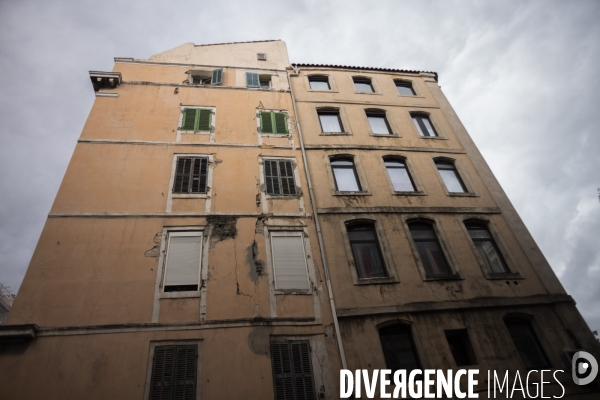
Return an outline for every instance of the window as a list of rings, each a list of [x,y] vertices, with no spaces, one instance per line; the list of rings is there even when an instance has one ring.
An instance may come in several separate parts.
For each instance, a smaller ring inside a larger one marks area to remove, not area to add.
[[[223,69],[216,69],[211,71],[201,70],[194,70],[190,71],[191,78],[192,84],[215,85],[222,84],[222,79]]]
[[[304,245],[303,231],[273,231],[271,234],[271,242],[275,282],[275,288],[278,290],[302,290],[306,291],[310,289],[307,272],[307,266]]]
[[[456,169],[454,164],[449,161],[435,161],[435,164],[449,193],[467,193],[465,186]]]
[[[327,76],[309,76],[308,78],[311,90],[327,91],[332,89],[331,88],[329,82],[329,80]]]
[[[260,81],[260,88],[263,89],[270,89],[271,85],[271,81],[270,76],[266,77],[260,76],[259,83]]]
[[[360,222],[351,224],[347,226],[348,235],[359,279],[388,277],[383,262],[381,251],[376,234],[375,225],[370,222]]]
[[[353,80],[356,92],[363,93],[374,93],[374,90],[371,81],[371,79],[367,78],[358,77],[354,77]]]
[[[520,357],[527,370],[534,370],[549,369],[551,365],[533,329],[529,320],[517,317],[505,317],[504,322]]]
[[[155,347],[152,369],[150,395],[150,399],[171,400],[191,400],[196,399],[196,386],[198,351],[197,345],[174,345],[170,346],[159,346]]]
[[[296,189],[293,166],[291,160],[265,160],[264,163],[265,181],[266,187],[266,194],[273,195],[296,196]]]
[[[379,329],[379,333],[385,359],[387,368],[392,370],[392,376],[395,371],[405,369],[408,376],[413,369],[421,369],[421,364],[415,346],[410,326],[406,325],[395,325]],[[419,378],[423,375],[417,375]]]
[[[260,61],[266,61],[267,59],[266,54],[262,53],[257,53],[257,59]]]
[[[273,372],[275,400],[311,400],[316,399],[312,366],[310,346],[308,341],[291,341],[287,342],[271,342],[271,356]]]
[[[366,115],[371,128],[373,134],[391,134],[392,131],[386,117],[385,111],[381,110],[367,110]]]
[[[415,96],[416,94],[412,86],[412,82],[404,81],[394,80],[399,95],[408,96]]]
[[[201,132],[206,131],[210,131],[211,129],[212,109],[196,108],[183,108],[183,116],[180,129],[183,131]]]
[[[467,329],[458,329],[456,330],[446,330],[445,335],[457,367],[473,365],[477,365],[478,364],[468,333]]]
[[[481,223],[474,221],[467,221],[465,225],[472,240],[479,253],[480,256],[484,263],[485,268],[488,273],[497,274],[511,273],[495,242],[489,231],[488,227]]]
[[[444,254],[441,247],[434,229],[431,224],[423,222],[411,222],[409,227],[412,238],[426,273],[428,276],[445,275],[449,275],[451,272]]]
[[[279,134],[286,135],[290,132],[288,130],[287,115],[284,113],[267,111],[269,112],[260,112],[260,128],[262,134]]]
[[[174,183],[173,188],[173,193],[206,193],[207,191],[208,158],[181,157],[177,159]]]
[[[417,130],[420,136],[425,137],[439,137],[431,122],[429,117],[427,115],[417,114],[412,115],[412,119]]]
[[[340,192],[358,192],[362,190],[359,181],[354,164],[353,159],[339,158],[330,161],[335,181],[336,190]]]
[[[321,127],[322,132],[327,133],[340,133],[344,132],[343,127],[341,120],[339,110],[319,110],[318,115]]]
[[[184,231],[168,232],[168,241],[164,277],[164,292],[189,291],[199,291],[202,246],[202,232],[196,231],[186,232]]]
[[[258,73],[246,72],[246,86],[250,88],[259,88],[260,86],[260,80],[259,75]]]
[[[409,173],[405,161],[397,159],[385,159],[384,162],[391,181],[395,192],[415,192],[415,186]]]

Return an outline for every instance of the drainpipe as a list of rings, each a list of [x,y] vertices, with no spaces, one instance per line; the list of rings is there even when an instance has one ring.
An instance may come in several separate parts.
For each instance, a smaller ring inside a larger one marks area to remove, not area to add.
[[[304,146],[303,137],[300,125],[290,74],[288,72],[288,82],[290,89],[294,111],[299,138],[305,172],[307,180],[310,200],[311,201],[318,239],[321,258],[325,274],[328,294],[332,313],[335,331],[343,369],[347,369],[346,359],[340,332],[336,309],[330,281],[330,276],[322,236],[317,210],[316,202],[313,190],[309,168]],[[292,66],[296,75],[299,74],[300,69]]]

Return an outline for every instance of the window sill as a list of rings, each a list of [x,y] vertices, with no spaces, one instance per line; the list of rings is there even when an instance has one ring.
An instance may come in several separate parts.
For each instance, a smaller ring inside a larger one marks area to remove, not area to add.
[[[383,137],[396,138],[400,138],[402,137],[398,134],[379,134],[371,133],[370,136],[375,137]]]
[[[393,277],[382,277],[378,278],[358,278],[358,280],[353,284],[356,285],[364,285],[383,284],[396,283],[400,283],[400,282],[397,278]]]
[[[373,95],[382,95],[382,93],[376,92],[359,92],[355,91],[354,93],[356,94]]]
[[[163,299],[184,298],[200,298],[201,296],[201,292],[199,291],[183,291],[179,292],[164,292],[160,293],[160,298]]]
[[[404,192],[400,191],[396,191],[392,193],[394,194],[392,195],[399,196],[424,196],[428,195],[424,192],[420,191],[408,191]]]
[[[340,191],[336,191],[332,194],[335,196],[370,196],[372,195],[370,191],[359,191],[355,192],[351,191],[343,192]]]
[[[479,197],[479,195],[475,193],[468,192],[466,193],[448,193],[446,194],[450,197]]]
[[[266,194],[266,198],[267,200],[271,199],[280,200],[288,200],[299,199],[301,196],[297,194],[295,195],[276,195]]]
[[[398,94],[398,97],[409,98],[418,98],[422,99],[426,98],[425,96],[413,95],[404,95]]]
[[[421,139],[432,140],[447,140],[449,139],[445,137],[435,136],[423,136],[419,135],[420,140]]]
[[[428,275],[427,274],[423,281],[436,281],[449,280],[447,281],[454,280],[463,280],[463,279],[459,274],[455,273],[456,274],[444,275]]]
[[[312,290],[308,289],[301,289],[303,290],[297,289],[275,289],[274,291],[275,295],[312,295]]]
[[[170,198],[177,199],[200,199],[207,198],[209,197],[207,193],[197,194],[188,194],[172,193]]]
[[[308,89],[307,92],[328,93],[339,93],[339,91],[337,90],[318,90]]]
[[[198,134],[207,135],[211,134],[211,131],[188,131],[178,130],[178,133],[183,134]]]
[[[348,136],[353,134],[350,132],[322,132],[318,135],[323,136]]]
[[[261,137],[273,137],[286,138],[290,138],[290,134],[289,133],[281,134],[263,133],[260,133]]]
[[[486,279],[491,280],[522,280],[524,279],[521,274],[517,273],[494,273],[484,272]]]

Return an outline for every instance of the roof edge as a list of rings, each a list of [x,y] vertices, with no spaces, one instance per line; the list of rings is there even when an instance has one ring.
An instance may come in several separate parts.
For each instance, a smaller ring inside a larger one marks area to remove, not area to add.
[[[358,70],[367,70],[389,72],[396,72],[412,74],[420,74],[422,73],[433,74],[436,82],[438,81],[438,76],[437,72],[431,71],[408,70],[400,69],[385,68],[367,67],[349,66],[343,65],[321,64],[299,63],[292,63],[292,67],[306,67],[329,68],[349,69]]]

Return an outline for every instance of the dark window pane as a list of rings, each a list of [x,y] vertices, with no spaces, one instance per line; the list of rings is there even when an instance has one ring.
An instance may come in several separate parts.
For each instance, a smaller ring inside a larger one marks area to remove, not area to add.
[[[530,322],[526,320],[517,318],[507,318],[504,321],[516,348],[527,370],[538,369],[536,370],[547,369],[551,367],[550,363],[547,358],[536,335],[531,326]]]
[[[386,277],[387,275],[382,259],[381,253],[377,239],[374,225],[370,224],[362,224],[358,225],[350,225],[347,229],[350,242],[357,270],[358,277],[363,278]]]
[[[424,268],[427,275],[447,275],[451,273],[444,254],[438,241],[434,230],[431,225],[424,223],[412,223],[409,226],[412,237]]]
[[[412,87],[411,83],[405,82],[396,82],[396,86],[397,90],[400,95],[415,95],[415,93]]]
[[[457,366],[477,365],[477,360],[466,329],[461,329],[459,330],[451,330],[445,331],[445,334],[454,359]]]
[[[395,191],[400,192],[411,192],[416,190],[406,167],[405,163],[400,161],[393,161],[389,160],[385,162],[386,168]]]
[[[421,369],[420,362],[414,344],[410,326],[394,326],[380,329],[379,332],[387,368],[392,370],[392,375],[395,370],[405,369],[408,376],[413,369]]]
[[[355,89],[357,92],[366,93],[373,93],[374,91],[372,86],[370,80],[366,79],[361,79],[355,78],[354,81]]]
[[[269,89],[270,87],[270,81],[268,80],[260,80],[260,87],[265,89]]]
[[[327,77],[309,77],[310,88],[313,90],[330,90],[330,88]]]
[[[343,132],[342,125],[340,120],[339,113],[335,112],[336,113],[330,112],[332,113],[324,112],[318,113],[321,126],[322,132],[332,132],[339,133]]]
[[[345,192],[362,191],[355,171],[354,164],[351,160],[332,160],[331,163],[337,190],[341,192]]]
[[[385,114],[367,114],[367,118],[370,125],[371,129],[374,134],[391,134]]]
[[[466,225],[471,238],[477,249],[485,265],[485,269],[490,273],[506,273],[510,272],[507,265],[489,231],[485,225],[471,223],[467,223]]]
[[[429,117],[421,115],[413,115],[412,119],[418,132],[419,132],[420,136],[431,137],[439,136],[438,135],[430,121]]]
[[[436,166],[444,182],[449,193],[465,193],[466,191],[464,185],[453,164],[445,162],[435,162]]]

